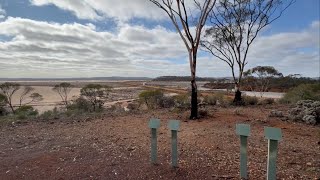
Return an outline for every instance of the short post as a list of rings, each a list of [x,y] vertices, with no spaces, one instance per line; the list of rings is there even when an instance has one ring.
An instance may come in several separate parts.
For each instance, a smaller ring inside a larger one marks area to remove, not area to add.
[[[177,140],[177,132],[179,128],[180,122],[181,121],[175,120],[170,120],[169,123],[169,128],[171,131],[172,136],[171,137],[172,145],[171,149],[172,153],[172,166],[174,167],[178,167],[178,157]]]
[[[266,139],[268,139],[268,152],[267,171],[267,180],[276,180],[276,161],[277,153],[278,141],[282,139],[282,136],[281,129],[279,128],[265,127],[264,130],[264,134]]]
[[[150,119],[149,124],[149,128],[151,128],[151,162],[154,164],[158,163],[157,162],[157,130],[160,126],[160,120],[158,119]]]
[[[240,179],[248,179],[247,168],[247,139],[250,134],[250,125],[246,124],[236,124],[236,134],[240,136]]]

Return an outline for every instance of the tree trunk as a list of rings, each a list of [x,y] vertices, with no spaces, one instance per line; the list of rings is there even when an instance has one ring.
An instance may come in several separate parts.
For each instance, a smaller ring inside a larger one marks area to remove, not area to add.
[[[190,119],[197,119],[198,117],[198,109],[197,94],[197,87],[196,83],[195,78],[193,79],[192,77],[191,84],[192,89],[191,94],[191,112]]]
[[[15,114],[15,111],[13,105],[10,103],[9,105],[11,109],[13,114]]]
[[[191,105],[191,112],[190,119],[198,119],[198,110],[197,93],[196,76],[196,52],[193,52],[191,57],[188,58],[192,58],[192,60],[190,64],[191,72]],[[191,55],[190,53],[189,56]]]
[[[235,105],[242,105],[243,104],[242,97],[239,85],[237,82],[235,85],[235,96],[233,102]]]

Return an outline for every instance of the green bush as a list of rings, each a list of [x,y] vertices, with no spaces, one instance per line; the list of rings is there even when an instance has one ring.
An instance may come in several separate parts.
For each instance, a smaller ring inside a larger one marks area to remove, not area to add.
[[[311,100],[320,101],[320,84],[302,84],[292,89],[285,94],[284,97],[279,100],[280,103],[295,103],[299,101],[300,100]]]
[[[141,103],[145,103],[148,108],[153,109],[159,107],[159,106],[161,99],[163,99],[164,96],[162,91],[160,90],[144,90],[146,91],[142,91],[139,95],[139,98]]]
[[[175,107],[181,110],[189,109],[191,107],[190,96],[186,94],[179,94],[181,95],[177,95],[173,97],[175,102]]]
[[[75,100],[71,102],[71,104],[67,106],[67,110],[71,110],[70,111],[74,110],[78,110],[82,111],[87,112],[93,111],[93,107],[91,103],[86,99],[80,96],[80,97]]]
[[[27,119],[29,117],[34,117],[38,115],[38,111],[36,110],[31,106],[27,105],[24,105],[15,110],[15,114],[18,119]]]
[[[210,105],[218,105],[222,107],[226,107],[232,104],[233,104],[233,98],[228,97],[224,92],[216,92],[212,95],[208,95],[210,96],[205,97],[204,102],[205,102]]]
[[[81,87],[80,94],[83,98],[79,100],[84,103],[83,99],[84,99],[89,102],[89,104],[93,107],[89,110],[92,111],[101,111],[103,108],[103,106],[111,90],[111,87],[106,85],[94,84],[89,84],[82,88]],[[81,110],[85,110],[87,108],[85,108]],[[87,105],[86,103],[85,105]]]
[[[272,98],[264,98],[266,99],[261,99],[258,103],[258,104],[263,105],[268,105],[276,103],[274,102],[276,101]]]
[[[243,101],[245,105],[256,105],[258,102],[258,98],[253,96],[254,97],[248,96],[243,96]]]
[[[158,100],[158,106],[162,108],[171,108],[175,106],[175,101],[173,97],[169,96],[164,96]]]
[[[53,119],[54,115],[54,112],[51,110],[50,110],[43,112],[40,116],[39,115],[40,119],[49,120],[49,119]]]
[[[205,96],[203,101],[205,101],[203,102],[209,105],[216,105],[217,104],[217,100],[216,96],[212,95],[207,95],[209,96]]]

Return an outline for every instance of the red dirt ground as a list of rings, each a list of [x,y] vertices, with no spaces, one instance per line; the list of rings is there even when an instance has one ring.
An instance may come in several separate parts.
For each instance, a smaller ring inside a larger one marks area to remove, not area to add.
[[[212,110],[213,116],[197,121],[185,121],[187,113],[179,114],[163,110],[118,116],[105,115],[105,118],[79,122],[62,121],[46,122],[31,122],[14,126],[0,127],[0,179],[184,179],[239,179],[239,138],[235,133],[235,123],[247,123],[251,125],[252,131],[248,141],[248,170],[250,179],[266,179],[267,143],[263,135],[263,126],[269,126],[282,128],[284,140],[280,142],[277,163],[277,179],[316,179],[320,177],[320,128],[298,123],[285,122],[275,118],[266,118],[270,109],[262,109],[255,107],[246,107],[241,110],[241,115],[234,115],[234,108],[224,108]],[[170,133],[166,126],[169,119],[175,119],[182,120],[181,129],[178,134],[179,168],[173,169],[170,165]],[[150,160],[150,130],[147,125],[151,117],[161,118],[161,126],[158,133],[158,165],[151,165]]]

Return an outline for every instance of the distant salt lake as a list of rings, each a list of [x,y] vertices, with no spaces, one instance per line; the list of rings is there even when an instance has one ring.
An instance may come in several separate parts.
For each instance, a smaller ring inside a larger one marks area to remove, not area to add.
[[[252,96],[267,98],[271,98],[278,99],[282,98],[285,94],[286,93],[272,92],[265,92],[261,94],[260,92],[252,91],[241,91],[243,95]],[[227,89],[213,89],[201,87],[199,87],[198,90],[207,91],[213,90],[216,91],[227,91]]]

